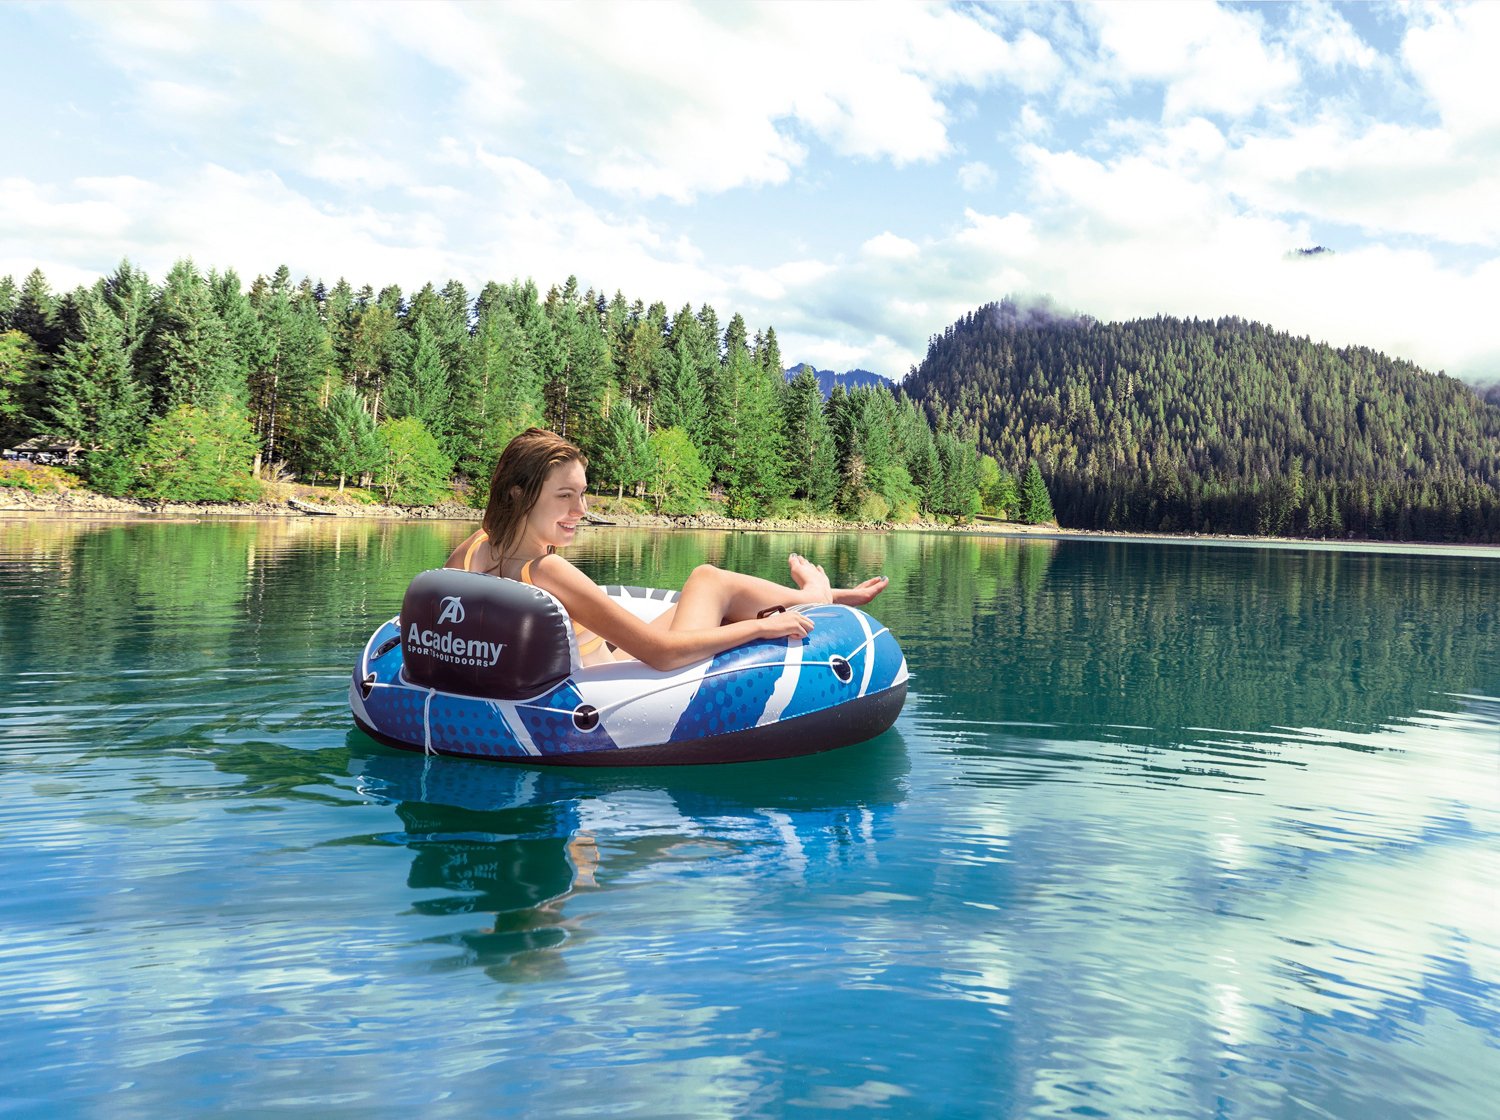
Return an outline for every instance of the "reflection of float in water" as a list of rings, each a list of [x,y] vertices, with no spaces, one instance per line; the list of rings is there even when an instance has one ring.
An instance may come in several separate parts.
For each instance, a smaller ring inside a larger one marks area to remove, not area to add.
[[[355,788],[367,798],[393,804],[403,830],[381,837],[414,853],[407,883],[419,895],[414,911],[452,922],[469,913],[493,918],[433,938],[462,952],[443,967],[474,965],[507,982],[553,975],[561,965],[561,950],[588,936],[584,923],[564,909],[579,894],[627,885],[642,875],[688,874],[711,865],[715,877],[729,867],[737,879],[793,876],[798,882],[843,866],[873,862],[881,839],[889,833],[891,811],[904,795],[908,759],[898,736],[888,736],[861,749],[774,763],[646,771],[622,770],[561,771],[514,767],[371,748],[359,733],[349,733]],[[670,783],[642,780],[648,776],[670,775]]]

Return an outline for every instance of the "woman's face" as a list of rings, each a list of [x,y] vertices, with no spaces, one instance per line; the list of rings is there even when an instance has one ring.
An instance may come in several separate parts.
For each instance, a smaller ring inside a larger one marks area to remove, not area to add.
[[[536,543],[561,548],[571,543],[586,510],[585,496],[587,481],[583,465],[575,460],[557,464],[548,472],[539,495],[527,518],[527,533]]]

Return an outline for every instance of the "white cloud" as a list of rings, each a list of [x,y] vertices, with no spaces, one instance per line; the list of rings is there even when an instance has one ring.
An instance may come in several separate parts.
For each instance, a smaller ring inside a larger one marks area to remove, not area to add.
[[[1029,138],[1036,138],[1046,135],[1051,129],[1050,120],[1032,104],[1028,103],[1022,106],[1018,118],[1017,127],[1021,136]]]
[[[308,175],[344,187],[362,189],[378,189],[386,187],[408,185],[412,181],[410,168],[393,159],[348,145],[335,145],[314,153],[306,159],[303,168]]]
[[[1145,156],[1127,156],[1107,165],[1073,151],[1055,152],[1033,146],[1024,153],[1033,170],[1040,200],[1055,211],[1067,213],[1090,234],[1105,241],[1121,233],[1147,233],[1159,230],[1181,231],[1201,228],[1227,209],[1227,203],[1209,185]]]
[[[968,192],[975,192],[991,188],[997,181],[997,176],[994,169],[982,161],[964,163],[957,172],[957,178],[962,189]]]
[[[965,211],[965,224],[952,239],[955,245],[976,249],[1001,260],[1030,256],[1040,249],[1041,245],[1033,220],[1023,215],[1014,213],[1003,216],[989,215],[970,209]]]
[[[525,161],[479,149],[474,157],[489,177],[434,213],[444,224],[448,254],[462,263],[464,278],[475,282],[509,276],[533,276],[544,284],[560,281],[566,273],[576,275],[583,287],[628,288],[673,306],[723,297],[725,282],[703,266],[699,252],[689,241],[640,217],[601,211],[578,197],[566,182],[547,175]]]
[[[60,198],[44,185],[18,177],[0,178],[0,213],[6,214],[8,240],[21,244],[31,241],[47,244],[78,242],[88,243],[120,237],[128,225],[128,209],[119,203],[122,196],[140,201],[149,197],[154,188],[144,181],[127,177],[87,181],[82,197]],[[28,265],[12,271],[30,271]]]
[[[1150,81],[1164,84],[1164,116],[1170,119],[1197,113],[1218,113],[1234,117],[1246,116],[1287,94],[1297,83],[1300,72],[1279,46],[1264,41],[1259,16],[1201,3],[1145,4],[1095,3],[1083,10],[1109,57],[1105,73],[1127,82]]]
[[[1224,160],[1225,186],[1261,208],[1306,215],[1359,228],[1374,234],[1411,234],[1459,244],[1500,246],[1500,153],[1481,143],[1470,143],[1445,131],[1394,124],[1376,124],[1359,133],[1351,123],[1331,118],[1289,128],[1282,135],[1250,137]]]
[[[375,5],[359,8],[329,4],[224,2],[201,3],[166,1],[153,3],[78,3],[79,37],[125,77],[125,102],[134,93],[147,120],[160,113],[158,126],[215,152],[275,137],[329,142],[363,133],[379,134],[401,121],[402,109],[397,91],[410,74],[405,48],[394,48],[396,5]],[[436,19],[440,5],[429,5],[424,19]]]
[[[1461,137],[1500,130],[1500,97],[1496,96],[1496,59],[1500,54],[1500,4],[1474,3],[1457,7],[1421,6],[1414,13],[1419,21],[1409,29],[1402,46],[1403,59],[1434,104],[1446,128]]]
[[[142,92],[149,110],[179,117],[213,118],[221,116],[231,109],[234,103],[225,93],[201,86],[166,80],[152,79],[143,83]]]
[[[1359,70],[1371,70],[1381,66],[1381,55],[1363,39],[1334,7],[1327,3],[1305,3],[1287,6],[1288,27],[1286,37],[1289,44],[1323,67],[1333,69],[1347,67]]]
[[[863,243],[862,250],[867,257],[895,260],[909,260],[918,256],[921,251],[915,242],[887,231]]]
[[[190,256],[204,268],[234,269],[247,278],[287,263],[295,274],[329,278],[341,273],[356,282],[419,284],[445,275],[450,259],[436,225],[364,207],[329,211],[292,189],[273,173],[242,174],[209,164],[172,187],[126,178],[80,180],[64,188],[8,179],[0,206],[21,215],[12,231],[20,244],[47,244],[52,248],[47,273],[55,288],[94,281],[126,256],[158,281],[176,259]],[[30,270],[19,261],[0,260],[0,273]]]
[[[210,37],[218,20],[208,4],[177,3],[172,0],[140,0],[135,3],[101,4],[78,1],[71,6],[80,17],[80,22],[101,33],[120,49],[119,61],[127,63],[138,57],[163,55],[187,58],[196,55]]]
[[[465,85],[464,104],[493,143],[550,150],[553,162],[618,195],[688,202],[701,193],[786,182],[807,157],[814,136],[839,154],[901,165],[938,158],[952,150],[943,90],[1009,81],[1027,89],[1050,83],[1060,64],[1045,42],[1027,33],[1012,43],[958,10],[912,5],[763,5],[732,10],[678,5],[656,7],[651,21],[624,5],[527,4],[443,11],[442,19],[413,28],[410,42]]]

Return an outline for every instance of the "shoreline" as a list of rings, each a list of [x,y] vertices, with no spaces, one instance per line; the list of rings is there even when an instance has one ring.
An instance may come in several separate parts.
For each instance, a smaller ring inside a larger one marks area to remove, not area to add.
[[[354,503],[329,504],[320,509],[304,501],[294,505],[266,499],[236,503],[162,503],[126,498],[114,498],[79,490],[40,492],[0,489],[0,521],[31,519],[186,522],[216,520],[348,521],[353,520],[439,521],[479,522],[482,510],[454,501],[426,508]],[[907,531],[981,533],[997,530],[1018,534],[1069,532],[1054,525],[1027,526],[1017,523],[977,522],[959,525],[937,522],[920,522],[897,524],[847,521],[833,518],[743,520],[715,513],[663,515],[608,509],[590,513],[591,528],[673,529],[819,533]]]
[[[822,534],[827,533],[933,533],[1059,541],[1068,540],[1132,541],[1146,543],[1388,551],[1465,551],[1500,560],[1500,545],[1480,542],[1398,541],[1077,529],[1050,524],[1028,525],[1012,522],[974,521],[960,524],[931,522],[893,524],[849,522],[831,519],[802,520],[768,519],[751,521],[714,514],[671,516],[611,511],[590,524],[593,528]],[[84,491],[35,492],[0,488],[0,524],[31,520],[187,523],[210,521],[448,521],[478,523],[482,511],[457,502],[424,507],[346,504],[319,514],[269,500],[239,503],[159,503],[102,496]]]

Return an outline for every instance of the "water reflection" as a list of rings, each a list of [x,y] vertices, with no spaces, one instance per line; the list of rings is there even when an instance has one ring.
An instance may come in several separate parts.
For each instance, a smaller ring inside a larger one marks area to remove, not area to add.
[[[1377,1116],[1387,1093],[1402,1101],[1389,1115],[1475,1116],[1480,1097],[1468,1062],[1482,1060],[1478,1047],[1449,1046],[1460,1024],[1500,1041],[1500,787],[1494,765],[1500,740],[1500,698],[1462,697],[1458,713],[1433,712],[1362,736],[1358,750],[1321,735],[1289,734],[1236,786],[1163,787],[1129,759],[1060,781],[1040,781],[1000,804],[966,801],[949,826],[973,857],[940,866],[934,888],[958,898],[987,899],[1004,921],[954,962],[954,988],[986,1002],[1003,999],[1018,1029],[1013,1100],[1029,1102],[1025,1115],[1064,1115],[1084,1100],[1107,1115],[1212,1115],[1232,1100],[1234,1115],[1277,1115],[1299,1105],[1333,1116]],[[1024,751],[983,759],[977,751],[965,756],[965,776],[985,785],[985,771],[1007,772]],[[1422,1109],[1412,1112],[1412,1076],[1420,1077]]]
[[[1362,736],[1430,709],[1453,710],[1452,696],[1491,688],[1500,639],[1494,560],[1065,541],[1046,554],[1046,564],[1025,562],[1027,541],[977,544],[992,569],[1009,550],[1022,550],[1007,579],[986,594],[968,573],[973,563],[962,547],[939,559],[931,580],[904,585],[883,619],[901,638],[915,674],[915,711],[931,710],[931,730],[960,749],[1009,750],[1017,728],[1038,727],[1043,739],[1071,743],[1107,732],[1111,741],[1140,748],[1135,763],[1189,777],[1206,766],[1231,781],[1246,763],[1253,769],[1287,729],[1320,729],[1357,748]],[[973,613],[944,611],[943,599],[954,585],[975,596]],[[945,620],[934,627],[921,625],[924,616]],[[929,666],[943,674],[929,685]]]
[[[413,910],[435,918],[484,913],[489,924],[465,924],[435,939],[462,951],[442,967],[479,966],[497,980],[513,982],[558,976],[563,949],[587,936],[587,920],[572,915],[579,896],[626,886],[639,877],[722,875],[804,884],[856,866],[877,863],[880,840],[891,833],[893,812],[904,796],[909,763],[899,734],[888,733],[869,743],[829,755],[742,766],[572,772],[396,752],[374,744],[359,731],[349,732],[350,768],[362,796],[394,805],[403,830],[380,838],[414,852],[407,885],[421,895]]]

